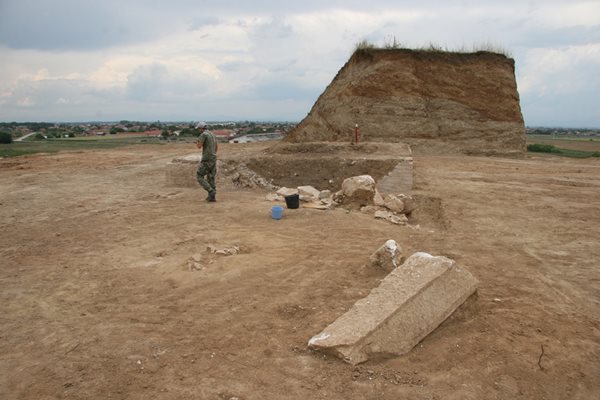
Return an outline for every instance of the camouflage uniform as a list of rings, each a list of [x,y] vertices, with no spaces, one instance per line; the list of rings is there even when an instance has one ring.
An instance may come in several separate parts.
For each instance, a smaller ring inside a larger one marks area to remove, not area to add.
[[[197,170],[196,177],[199,184],[209,193],[209,197],[214,197],[216,194],[216,185],[215,180],[217,171],[216,166],[217,159],[216,154],[216,139],[213,133],[209,131],[205,131],[199,136],[198,140],[202,145],[202,157]]]

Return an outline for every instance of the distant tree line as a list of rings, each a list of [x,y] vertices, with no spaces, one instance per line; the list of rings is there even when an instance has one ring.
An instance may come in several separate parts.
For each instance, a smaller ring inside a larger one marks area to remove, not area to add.
[[[25,127],[32,131],[40,130],[49,128],[54,126],[54,123],[40,122],[26,122],[22,123],[14,122],[10,122],[4,123],[0,122],[0,128],[5,128],[14,129],[18,127]]]
[[[526,127],[526,133],[532,135],[567,135],[590,134],[600,134],[600,129],[582,128],[564,128],[556,127],[552,128],[548,127]]]
[[[0,131],[0,143],[3,144],[8,144],[12,143],[13,140],[12,135],[10,132],[4,131]]]

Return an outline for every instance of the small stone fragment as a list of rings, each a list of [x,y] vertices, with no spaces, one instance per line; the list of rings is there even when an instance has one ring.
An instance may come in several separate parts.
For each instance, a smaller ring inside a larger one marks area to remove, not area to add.
[[[375,195],[374,193],[373,201],[375,206],[381,207],[385,206],[385,202],[383,196],[378,192],[380,191],[375,190]]]
[[[416,208],[416,204],[415,200],[412,196],[403,194],[400,194],[396,196],[402,201],[404,205],[404,210],[402,211],[406,214],[410,214]]]
[[[404,214],[396,215],[389,211],[381,211],[381,210],[375,212],[374,217],[377,219],[384,219],[394,224],[401,225],[405,225],[408,221],[407,217]]]
[[[387,195],[384,201],[386,209],[387,208],[391,211],[395,213],[401,213],[403,212],[405,207],[403,201],[394,195]]]
[[[279,201],[284,201],[284,198],[278,195],[273,193],[268,193],[270,194],[267,194],[265,198],[266,198],[267,201],[272,201],[270,202]]]
[[[370,264],[371,266],[383,269],[385,271],[390,272],[394,269],[401,265],[402,261],[402,250],[395,240],[390,239],[375,252],[371,255],[370,260]]]
[[[212,245],[208,245],[210,246],[207,246],[207,251],[213,254],[218,255],[228,256],[237,254],[241,251],[240,250],[239,246],[235,245],[236,246],[227,246],[217,247]]]
[[[332,198],[332,194],[330,190],[324,190],[320,192],[318,197],[320,200]]]

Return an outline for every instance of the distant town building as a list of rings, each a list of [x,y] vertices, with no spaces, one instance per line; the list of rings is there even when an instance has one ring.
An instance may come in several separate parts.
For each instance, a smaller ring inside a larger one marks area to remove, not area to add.
[[[212,132],[216,137],[219,142],[227,142],[235,136],[235,131],[234,131],[230,129],[221,129],[217,130],[212,130]]]
[[[252,142],[265,141],[278,140],[283,138],[283,134],[280,132],[274,132],[270,133],[253,134],[245,135],[233,138],[234,139],[229,140],[229,143],[248,143]]]

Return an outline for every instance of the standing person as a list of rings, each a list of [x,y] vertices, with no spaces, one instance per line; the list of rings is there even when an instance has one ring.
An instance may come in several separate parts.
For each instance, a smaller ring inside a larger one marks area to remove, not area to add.
[[[200,132],[196,145],[197,149],[202,149],[202,157],[197,170],[196,177],[199,184],[208,192],[208,197],[205,199],[209,202],[216,202],[216,184],[215,182],[218,144],[215,135],[210,131],[206,129],[206,125],[204,122],[200,122],[195,126]]]

